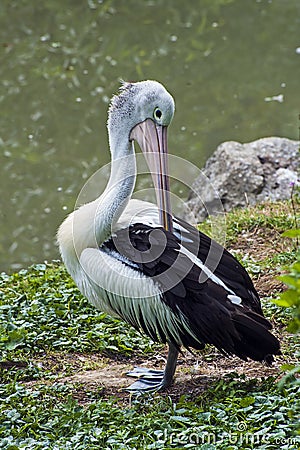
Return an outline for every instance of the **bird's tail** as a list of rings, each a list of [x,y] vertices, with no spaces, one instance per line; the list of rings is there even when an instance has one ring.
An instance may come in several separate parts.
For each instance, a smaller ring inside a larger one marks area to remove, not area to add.
[[[238,312],[235,313],[232,318],[238,337],[234,339],[234,353],[241,358],[245,360],[249,358],[256,361],[263,361],[269,365],[274,361],[273,355],[277,355],[281,354],[279,341],[270,331],[271,325],[269,321],[263,317],[251,311],[247,314]]]

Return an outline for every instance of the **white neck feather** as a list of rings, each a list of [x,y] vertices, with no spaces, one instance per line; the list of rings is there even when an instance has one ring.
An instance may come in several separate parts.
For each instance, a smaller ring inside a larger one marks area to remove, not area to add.
[[[134,188],[136,177],[136,163],[133,145],[126,136],[126,139],[110,140],[112,157],[111,172],[110,178],[106,188],[100,197],[93,201],[82,206],[77,210],[73,211],[65,220],[60,227],[58,231],[57,238],[62,258],[70,274],[74,275],[78,268],[80,255],[85,248],[98,248],[104,241],[108,239],[112,232],[112,227],[118,220],[128,203]]]

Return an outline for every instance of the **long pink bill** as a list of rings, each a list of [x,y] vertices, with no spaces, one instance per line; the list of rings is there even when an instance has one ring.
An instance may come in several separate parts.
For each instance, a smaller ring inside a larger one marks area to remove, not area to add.
[[[144,154],[151,174],[153,179],[160,216],[161,225],[168,231],[172,231],[173,227],[170,194],[170,188],[168,166],[167,130],[166,126],[159,125],[150,119],[146,119],[145,121],[140,123],[133,128],[130,135],[130,139],[134,140],[138,143]]]

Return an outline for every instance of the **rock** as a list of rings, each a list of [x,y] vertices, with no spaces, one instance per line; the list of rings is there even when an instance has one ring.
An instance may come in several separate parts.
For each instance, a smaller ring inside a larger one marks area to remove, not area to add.
[[[297,173],[299,161],[299,148],[300,142],[278,137],[268,137],[253,142],[242,144],[234,141],[222,143],[207,161],[202,173],[195,181],[186,204],[187,208],[186,213],[198,221],[202,221],[209,215],[228,211],[235,207],[244,207],[269,200],[273,201],[286,199],[290,198],[293,185],[297,180]]]

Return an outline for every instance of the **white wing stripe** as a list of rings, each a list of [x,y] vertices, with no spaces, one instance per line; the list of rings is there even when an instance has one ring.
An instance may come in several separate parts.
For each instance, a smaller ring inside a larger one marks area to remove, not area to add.
[[[186,255],[189,259],[203,271],[209,279],[210,279],[215,283],[223,287],[228,293],[227,298],[234,304],[241,304],[242,302],[241,298],[236,295],[234,291],[233,291],[218,277],[207,267],[205,266],[199,258],[184,247],[180,245],[180,252],[181,252]]]

